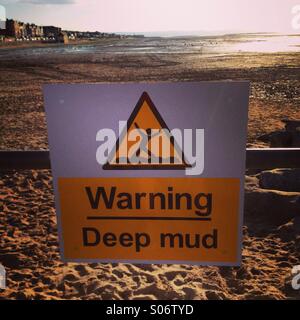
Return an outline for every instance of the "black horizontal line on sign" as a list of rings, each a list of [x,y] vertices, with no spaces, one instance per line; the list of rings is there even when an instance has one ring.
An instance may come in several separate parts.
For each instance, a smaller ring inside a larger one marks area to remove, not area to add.
[[[203,217],[193,217],[195,218],[189,217],[146,217],[128,216],[89,216],[88,215],[87,220],[173,220],[177,221],[175,220],[200,221],[211,221],[211,218]]]

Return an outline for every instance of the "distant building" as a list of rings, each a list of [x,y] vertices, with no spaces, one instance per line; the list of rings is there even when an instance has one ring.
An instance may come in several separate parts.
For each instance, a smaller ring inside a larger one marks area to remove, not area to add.
[[[39,37],[43,37],[44,35],[43,27],[41,26],[37,26],[36,31],[36,36]]]
[[[82,32],[78,31],[62,31],[62,29],[58,27],[52,26],[39,26],[32,23],[25,23],[11,19],[6,19],[6,29],[0,29],[0,34],[2,41],[7,41],[9,42],[17,40],[17,41],[22,40],[40,40],[44,42],[55,42],[68,43],[69,40],[81,39],[90,40],[94,40],[104,38],[121,38],[121,36],[116,34],[104,33],[97,31],[92,32],[86,31]]]
[[[14,37],[12,38],[19,39],[26,38],[28,35],[28,31],[27,24],[11,19],[7,19],[6,22],[5,36],[10,37]]]
[[[19,34],[19,26],[18,22],[12,19],[7,19],[6,22],[6,36],[10,37],[14,37],[17,38]]]
[[[22,22],[18,22],[18,27],[19,31],[18,29],[19,32],[17,36],[17,38],[25,38],[27,37],[27,33],[26,24]]]
[[[43,30],[44,36],[49,38],[53,38],[57,39],[58,38],[60,33],[61,33],[61,28],[53,26],[43,26]]]
[[[57,38],[57,41],[61,43],[67,44],[69,41],[68,34],[64,32],[60,32],[60,33]]]
[[[34,37],[35,37],[35,29],[33,24],[31,24],[27,23],[26,26],[27,33],[27,37],[31,38]]]
[[[26,29],[26,33],[25,37],[30,38],[39,38],[43,37],[43,27],[35,25],[36,24],[31,24],[27,23],[25,29]]]

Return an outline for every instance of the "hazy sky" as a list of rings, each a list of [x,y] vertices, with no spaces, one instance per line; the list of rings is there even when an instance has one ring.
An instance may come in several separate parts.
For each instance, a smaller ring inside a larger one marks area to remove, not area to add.
[[[300,0],[60,0],[0,0],[0,4],[4,5],[8,17],[17,19],[26,22],[32,22],[42,25],[56,25],[65,29],[80,30],[95,30],[111,32],[139,32],[172,31],[187,31],[249,32],[266,31],[287,33],[300,32],[299,30],[293,30],[291,23],[293,16],[291,12],[293,6],[300,4]]]

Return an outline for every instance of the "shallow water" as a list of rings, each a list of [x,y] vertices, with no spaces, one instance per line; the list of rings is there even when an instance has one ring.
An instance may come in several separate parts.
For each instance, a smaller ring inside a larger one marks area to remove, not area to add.
[[[300,51],[300,36],[274,36],[269,38],[263,37],[259,37],[253,41],[241,42],[234,45],[229,49],[234,51],[251,52],[272,53],[281,52],[295,52]]]
[[[53,46],[22,48],[9,48],[0,50],[0,59],[31,58],[31,57],[46,56],[82,54],[121,54],[125,52],[128,54],[144,54],[148,53],[155,54],[184,53],[210,55],[212,56],[220,54],[230,54],[242,52],[257,52],[264,53],[287,52],[300,52],[300,36],[272,35],[231,35],[233,36],[204,38],[199,37],[181,38],[152,38],[124,39],[112,44],[107,44],[100,43],[81,45],[64,45],[60,44]]]

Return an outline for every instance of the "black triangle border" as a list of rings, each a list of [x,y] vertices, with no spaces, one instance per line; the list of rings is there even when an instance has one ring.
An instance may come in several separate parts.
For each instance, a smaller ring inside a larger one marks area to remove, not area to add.
[[[135,165],[127,164],[122,165],[118,164],[111,164],[108,162],[102,166],[103,170],[183,170],[192,166],[185,161],[185,157],[183,152],[181,149],[183,162],[182,164],[167,164],[163,165],[159,164],[139,164]],[[140,110],[145,100],[147,102],[151,110],[155,116],[162,128],[170,131],[167,125],[158,110],[155,106],[148,93],[144,91],[138,101],[135,107],[127,121],[127,129],[130,128],[136,116]],[[116,148],[113,152],[117,152],[119,148],[119,137],[116,143]],[[171,142],[175,148],[176,141],[172,138]]]

